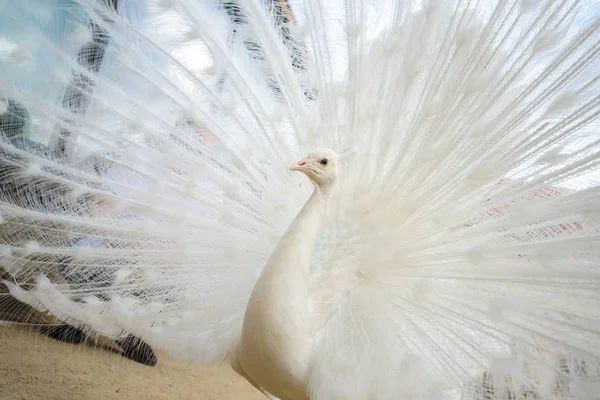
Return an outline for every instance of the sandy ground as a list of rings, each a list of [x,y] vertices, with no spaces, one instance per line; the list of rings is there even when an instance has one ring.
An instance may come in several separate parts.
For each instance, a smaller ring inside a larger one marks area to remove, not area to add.
[[[194,366],[171,359],[165,354],[158,353],[158,365],[154,367],[147,367],[128,360],[116,354],[84,344],[76,345],[59,342],[27,329],[13,326],[0,326],[0,400],[195,400],[211,399],[228,400],[251,400],[265,399],[262,395],[236,374],[227,366],[209,368]]]

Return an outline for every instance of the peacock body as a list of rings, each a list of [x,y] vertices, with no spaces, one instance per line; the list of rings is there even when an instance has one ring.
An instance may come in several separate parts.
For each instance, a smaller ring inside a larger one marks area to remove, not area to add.
[[[226,362],[264,393],[284,400],[389,399],[600,399],[600,123],[600,2],[592,0],[439,1],[311,0],[281,1],[237,0],[58,1],[52,12],[32,11],[16,0],[0,1],[0,19],[13,22],[0,30],[0,95],[3,99],[0,150],[0,270],[10,296],[68,323],[120,340],[131,334],[178,357],[206,364]]]

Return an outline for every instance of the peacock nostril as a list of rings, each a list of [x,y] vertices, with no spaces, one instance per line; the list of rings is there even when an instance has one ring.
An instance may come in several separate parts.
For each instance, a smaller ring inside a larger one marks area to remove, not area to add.
[[[304,161],[298,163],[299,166],[302,166],[306,165],[306,162]]]

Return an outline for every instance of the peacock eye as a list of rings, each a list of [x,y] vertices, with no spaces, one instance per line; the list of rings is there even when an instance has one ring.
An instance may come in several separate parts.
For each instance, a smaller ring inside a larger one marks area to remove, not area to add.
[[[327,159],[321,159],[320,162],[321,165],[327,165],[328,161]]]

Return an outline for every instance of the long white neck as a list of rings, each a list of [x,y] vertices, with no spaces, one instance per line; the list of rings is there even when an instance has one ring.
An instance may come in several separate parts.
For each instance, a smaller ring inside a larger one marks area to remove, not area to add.
[[[280,240],[280,241],[263,271],[262,276],[287,272],[295,274],[298,273],[309,274],[311,257],[320,228],[324,218],[328,201],[330,190],[315,186],[313,193],[308,200]]]
[[[286,232],[271,256],[255,286],[249,301],[244,321],[241,350],[239,361],[247,374],[258,384],[273,394],[283,398],[301,398],[305,392],[309,359],[312,349],[312,339],[310,315],[308,304],[309,298],[310,264],[315,242],[325,215],[330,191],[315,185],[315,190]]]

